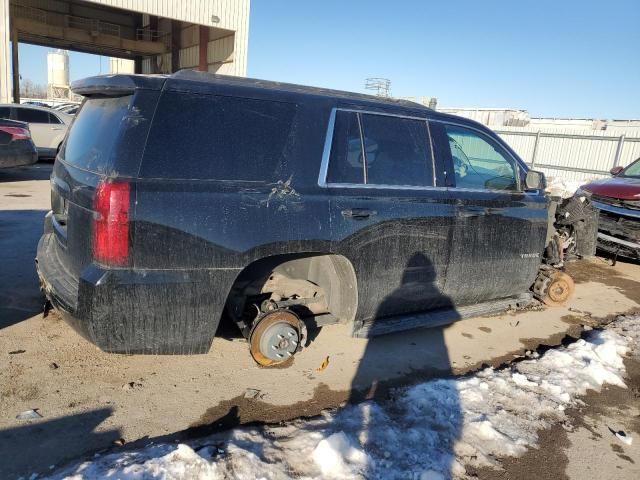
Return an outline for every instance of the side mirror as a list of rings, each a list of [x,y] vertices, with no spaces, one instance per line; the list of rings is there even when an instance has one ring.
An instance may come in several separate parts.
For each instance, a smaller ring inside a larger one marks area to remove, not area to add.
[[[544,190],[547,186],[545,177],[544,173],[537,171],[529,170],[526,175],[525,182],[525,186],[527,191],[534,190]]]
[[[616,166],[612,168],[611,168],[610,172],[612,176],[615,176],[619,174],[624,168],[625,167],[620,166]]]

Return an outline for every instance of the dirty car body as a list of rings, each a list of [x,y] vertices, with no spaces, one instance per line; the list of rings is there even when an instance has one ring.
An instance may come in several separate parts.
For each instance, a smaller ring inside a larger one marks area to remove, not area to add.
[[[31,165],[37,162],[38,158],[36,148],[32,140],[28,124],[7,119],[0,119],[0,168],[8,168]]]
[[[599,222],[598,245],[601,249],[616,255],[620,255],[635,259],[640,259],[640,157],[624,169],[620,167],[612,169],[613,177],[595,181],[580,187],[585,191],[590,193],[593,204],[600,212]]]
[[[541,188],[526,188],[528,167],[498,136],[476,122],[440,113],[414,103],[300,86],[182,71],[171,76],[126,76],[94,77],[75,83],[73,89],[86,97],[54,166],[51,179],[52,204],[38,248],[37,265],[45,293],[83,336],[109,352],[179,354],[206,353],[222,319],[235,323],[248,340],[255,334],[258,319],[275,312],[293,312],[311,328],[339,322],[352,325],[353,335],[365,337],[410,328],[436,326],[469,316],[526,304],[547,243],[549,202]],[[289,356],[292,351],[282,337],[290,334],[298,344],[298,333],[280,327],[255,344]]]

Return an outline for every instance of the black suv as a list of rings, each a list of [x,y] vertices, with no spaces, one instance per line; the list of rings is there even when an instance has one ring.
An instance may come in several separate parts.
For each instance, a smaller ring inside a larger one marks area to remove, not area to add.
[[[547,241],[548,207],[542,174],[531,172],[517,154],[490,130],[474,121],[440,113],[410,102],[286,84],[184,71],[170,76],[117,75],[88,78],[73,84],[73,91],[86,97],[57,158],[51,179],[52,204],[38,248],[37,267],[46,295],[84,337],[108,352],[168,354],[207,353],[221,320],[234,322],[250,344],[251,353],[259,364],[268,365],[286,360],[307,342],[307,329],[337,323],[352,324],[354,336],[369,336],[411,328],[439,325],[472,315],[484,314],[528,303]]]

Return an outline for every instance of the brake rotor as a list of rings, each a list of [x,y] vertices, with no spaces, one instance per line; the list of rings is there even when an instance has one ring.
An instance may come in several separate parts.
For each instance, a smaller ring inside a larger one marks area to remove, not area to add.
[[[571,277],[563,272],[558,271],[551,273],[545,295],[541,298],[546,305],[555,306],[564,304],[571,296],[575,290],[575,285]]]
[[[286,361],[301,349],[306,335],[306,329],[304,324],[294,312],[282,309],[268,313],[256,322],[250,336],[250,352],[255,361],[262,366],[272,366]]]

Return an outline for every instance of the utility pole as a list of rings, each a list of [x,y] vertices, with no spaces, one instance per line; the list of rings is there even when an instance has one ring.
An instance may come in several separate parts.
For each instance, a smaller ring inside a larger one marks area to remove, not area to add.
[[[390,89],[391,81],[385,78],[380,78],[372,77],[365,79],[365,89],[370,90],[374,90],[377,96],[386,97],[391,97],[391,87]]]

